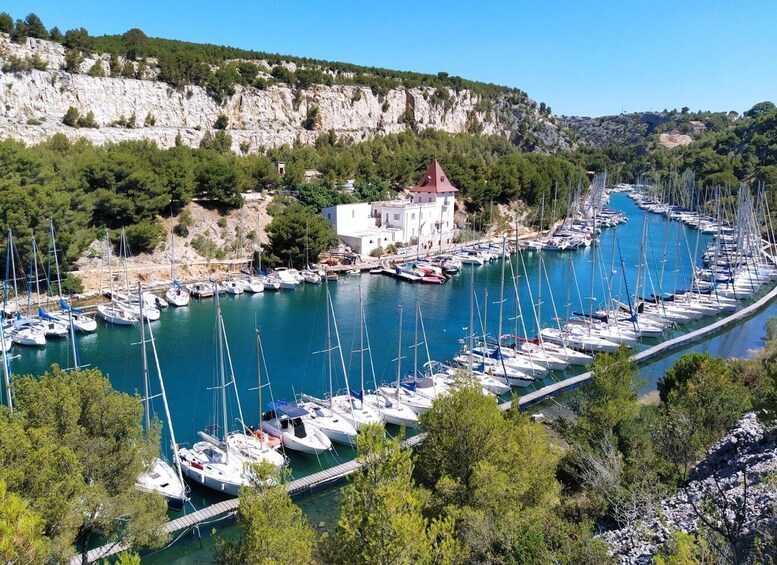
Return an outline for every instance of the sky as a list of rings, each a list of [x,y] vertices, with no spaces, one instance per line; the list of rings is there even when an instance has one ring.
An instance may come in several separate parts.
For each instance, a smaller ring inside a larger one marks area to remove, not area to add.
[[[606,2],[594,0],[482,0],[474,1],[364,0],[123,0],[80,0],[71,3],[56,0],[0,1],[0,11],[8,11],[16,20],[34,11],[47,27],[58,26],[62,31],[83,26],[93,35],[118,34],[136,26],[150,36],[226,45],[261,51],[428,73],[446,72],[466,78],[519,88],[539,103],[544,101],[556,115],[596,116],[687,107],[692,110],[745,111],[761,100],[777,101],[777,2],[770,0],[627,0]]]

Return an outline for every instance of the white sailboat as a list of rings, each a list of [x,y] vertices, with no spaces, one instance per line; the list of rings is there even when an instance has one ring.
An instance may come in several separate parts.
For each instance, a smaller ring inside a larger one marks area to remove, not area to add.
[[[175,239],[173,231],[171,229],[170,237],[171,241],[170,256],[170,285],[165,294],[165,297],[168,303],[176,307],[183,307],[188,306],[191,297],[189,291],[176,279],[175,274],[176,257],[175,254]]]
[[[21,313],[21,307],[19,301],[16,273],[15,252],[13,242],[13,235],[9,228],[8,235],[8,256],[11,260],[6,262],[6,285],[10,275],[13,281],[13,289],[16,302],[16,314],[15,319],[6,323],[5,330],[7,335],[14,344],[33,347],[46,345],[46,337],[44,333],[40,328],[36,327],[35,321],[28,317],[23,317]],[[7,300],[8,292],[4,292]],[[10,273],[8,270],[10,266]]]
[[[214,490],[237,496],[241,487],[249,485],[251,477],[251,463],[267,462],[276,467],[281,467],[285,462],[283,455],[256,436],[240,431],[229,431],[227,400],[227,387],[231,386],[234,392],[240,423],[244,422],[230,357],[217,289],[216,287],[216,336],[218,355],[217,385],[215,392],[220,400],[221,424],[220,437],[216,437],[207,431],[198,432],[202,441],[197,442],[190,448],[180,448],[177,453],[183,474],[189,479]]]
[[[258,389],[260,413],[260,432],[272,438],[276,438],[285,448],[304,453],[319,454],[332,449],[331,439],[307,419],[308,412],[304,409],[284,400],[275,401],[271,396],[271,401],[266,412],[262,413],[262,390],[264,386],[269,386],[269,381],[263,385],[261,381],[261,369],[264,359],[259,330],[256,330],[257,367]]]
[[[172,465],[161,456],[150,463],[148,468],[136,479],[136,488],[143,491],[158,493],[165,497],[171,510],[180,511],[188,499],[188,489],[184,482],[179,464]],[[150,379],[146,346],[145,325],[144,318],[141,312],[140,321],[141,344],[144,385],[144,414],[145,430],[150,429],[151,423],[151,394]],[[173,449],[176,443],[160,366],[152,330],[149,325],[150,340],[160,386],[160,395],[164,408],[165,418]],[[142,291],[138,283],[138,292],[142,297]],[[142,309],[143,301],[139,301]]]
[[[105,322],[115,325],[133,325],[138,322],[138,317],[131,312],[123,305],[115,299],[115,291],[113,285],[113,275],[111,261],[111,245],[107,229],[106,230],[106,251],[110,288],[111,302],[107,304],[98,304],[97,309],[99,314]]]
[[[323,352],[327,353],[327,366],[329,386],[329,398],[321,399],[305,394],[301,395],[302,401],[300,406],[308,412],[308,419],[329,437],[332,441],[345,444],[354,445],[358,428],[363,423],[376,423],[381,421],[378,415],[359,401],[359,405],[355,405],[354,399],[349,395],[334,396],[333,391],[333,366],[332,355],[333,349],[331,332],[332,324],[328,284],[325,284],[326,296],[325,304],[327,323],[327,349]],[[366,410],[360,410],[358,418],[354,413],[360,408],[366,408]],[[345,364],[340,351],[341,362],[344,370]]]
[[[364,403],[376,410],[384,422],[402,427],[418,427],[418,414],[409,406],[403,403],[398,392],[391,397],[378,390],[373,393],[362,392]],[[399,311],[398,345],[396,386],[396,391],[400,389],[401,371],[402,319],[402,307],[400,304]],[[364,329],[364,313],[361,301],[361,286],[360,289],[360,349],[362,380],[363,383],[364,359],[365,350],[363,341]],[[366,352],[370,352],[368,341]],[[372,361],[370,353],[370,365],[372,368]],[[375,376],[373,370],[373,381]]]
[[[75,330],[85,333],[90,333],[97,330],[97,322],[95,318],[87,314],[78,308],[74,308],[64,300],[61,283],[61,276],[55,235],[53,221],[50,221],[50,230],[51,248],[50,252],[53,253],[56,274],[57,288],[60,304],[61,312],[55,312],[48,314],[59,321],[68,325],[72,325]],[[49,273],[49,285],[51,281],[51,273]]]

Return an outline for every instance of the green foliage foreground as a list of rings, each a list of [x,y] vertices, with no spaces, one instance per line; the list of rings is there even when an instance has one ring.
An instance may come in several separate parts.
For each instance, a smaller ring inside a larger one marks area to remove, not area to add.
[[[18,550],[30,557],[20,562],[39,563],[69,559],[75,553],[86,551],[98,534],[103,542],[121,538],[130,547],[159,546],[167,539],[160,529],[166,518],[167,503],[162,496],[136,491],[135,480],[148,463],[158,456],[159,442],[157,434],[145,434],[142,424],[142,406],[139,398],[114,391],[109,382],[98,370],[66,372],[55,365],[41,377],[21,376],[14,380],[15,409],[12,415],[6,408],[0,414],[0,481],[8,488],[0,508],[0,552],[7,546],[8,534],[19,540]],[[16,532],[10,531],[2,516],[17,515]]]

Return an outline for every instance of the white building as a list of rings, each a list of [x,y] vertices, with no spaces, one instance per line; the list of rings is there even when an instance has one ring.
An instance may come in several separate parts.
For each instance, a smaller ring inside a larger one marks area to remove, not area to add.
[[[323,209],[322,214],[335,226],[340,239],[358,253],[366,255],[376,249],[399,243],[419,245],[422,250],[451,243],[453,239],[455,193],[459,191],[450,183],[438,161],[434,160],[417,185],[410,188],[411,199],[368,203],[345,204]]]

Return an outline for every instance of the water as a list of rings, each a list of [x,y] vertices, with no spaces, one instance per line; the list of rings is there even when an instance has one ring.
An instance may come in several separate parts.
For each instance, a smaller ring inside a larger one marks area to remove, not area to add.
[[[590,311],[591,282],[600,303],[605,286],[625,302],[627,298],[623,269],[631,292],[635,291],[644,220],[647,237],[643,255],[650,267],[643,295],[688,286],[693,265],[710,238],[680,224],[639,210],[625,194],[615,194],[610,206],[624,211],[631,220],[625,225],[603,231],[599,246],[574,251],[542,253],[544,271],[540,269],[540,253],[515,254],[506,270],[503,332],[536,333],[534,309],[538,306],[541,325],[553,325],[555,316],[565,316],[567,311]],[[442,286],[411,284],[380,275],[344,276],[330,286],[344,362],[353,388],[359,388],[358,319],[360,292],[364,303],[376,381],[396,379],[398,304],[404,306],[402,374],[412,370],[414,363],[414,304],[420,301],[427,340],[418,350],[418,366],[427,361],[426,347],[432,359],[445,360],[454,357],[469,329],[470,267],[465,265],[463,272]],[[262,380],[270,379],[273,397],[290,399],[301,392],[319,396],[328,393],[326,353],[315,353],[326,349],[326,317],[323,288],[307,285],[294,291],[222,298],[221,302],[236,381],[246,422],[256,422],[258,409],[255,342],[255,328],[260,328],[267,366]],[[178,443],[189,444],[197,440],[196,432],[211,424],[216,411],[213,391],[216,361],[214,300],[206,300],[182,309],[168,309],[153,327]],[[101,326],[96,333],[78,337],[81,362],[106,372],[115,388],[132,393],[142,388],[138,328]],[[501,270],[501,262],[474,268],[475,293],[481,312],[487,304],[487,317],[476,314],[475,331],[482,335],[486,323],[488,335],[497,336]],[[741,355],[748,348],[758,347],[765,320],[777,311],[774,305],[748,322],[696,346],[722,356]],[[45,349],[15,349],[19,356],[13,363],[13,372],[40,374],[55,362],[67,368],[73,365],[67,341],[51,341]],[[353,450],[337,445],[336,452],[317,457],[290,454],[293,476],[299,477],[354,457]],[[646,390],[654,388],[656,379],[682,351],[654,362],[642,369]],[[192,502],[196,508],[220,499],[218,494],[193,487]],[[339,357],[335,351],[335,392],[345,388]],[[323,495],[304,502],[310,513],[330,499]],[[369,364],[364,370],[366,388],[373,387],[373,373]],[[550,374],[538,387],[564,376]],[[522,315],[518,316],[514,279]],[[269,401],[270,390],[264,389],[263,403]],[[657,343],[651,339],[643,347]]]

